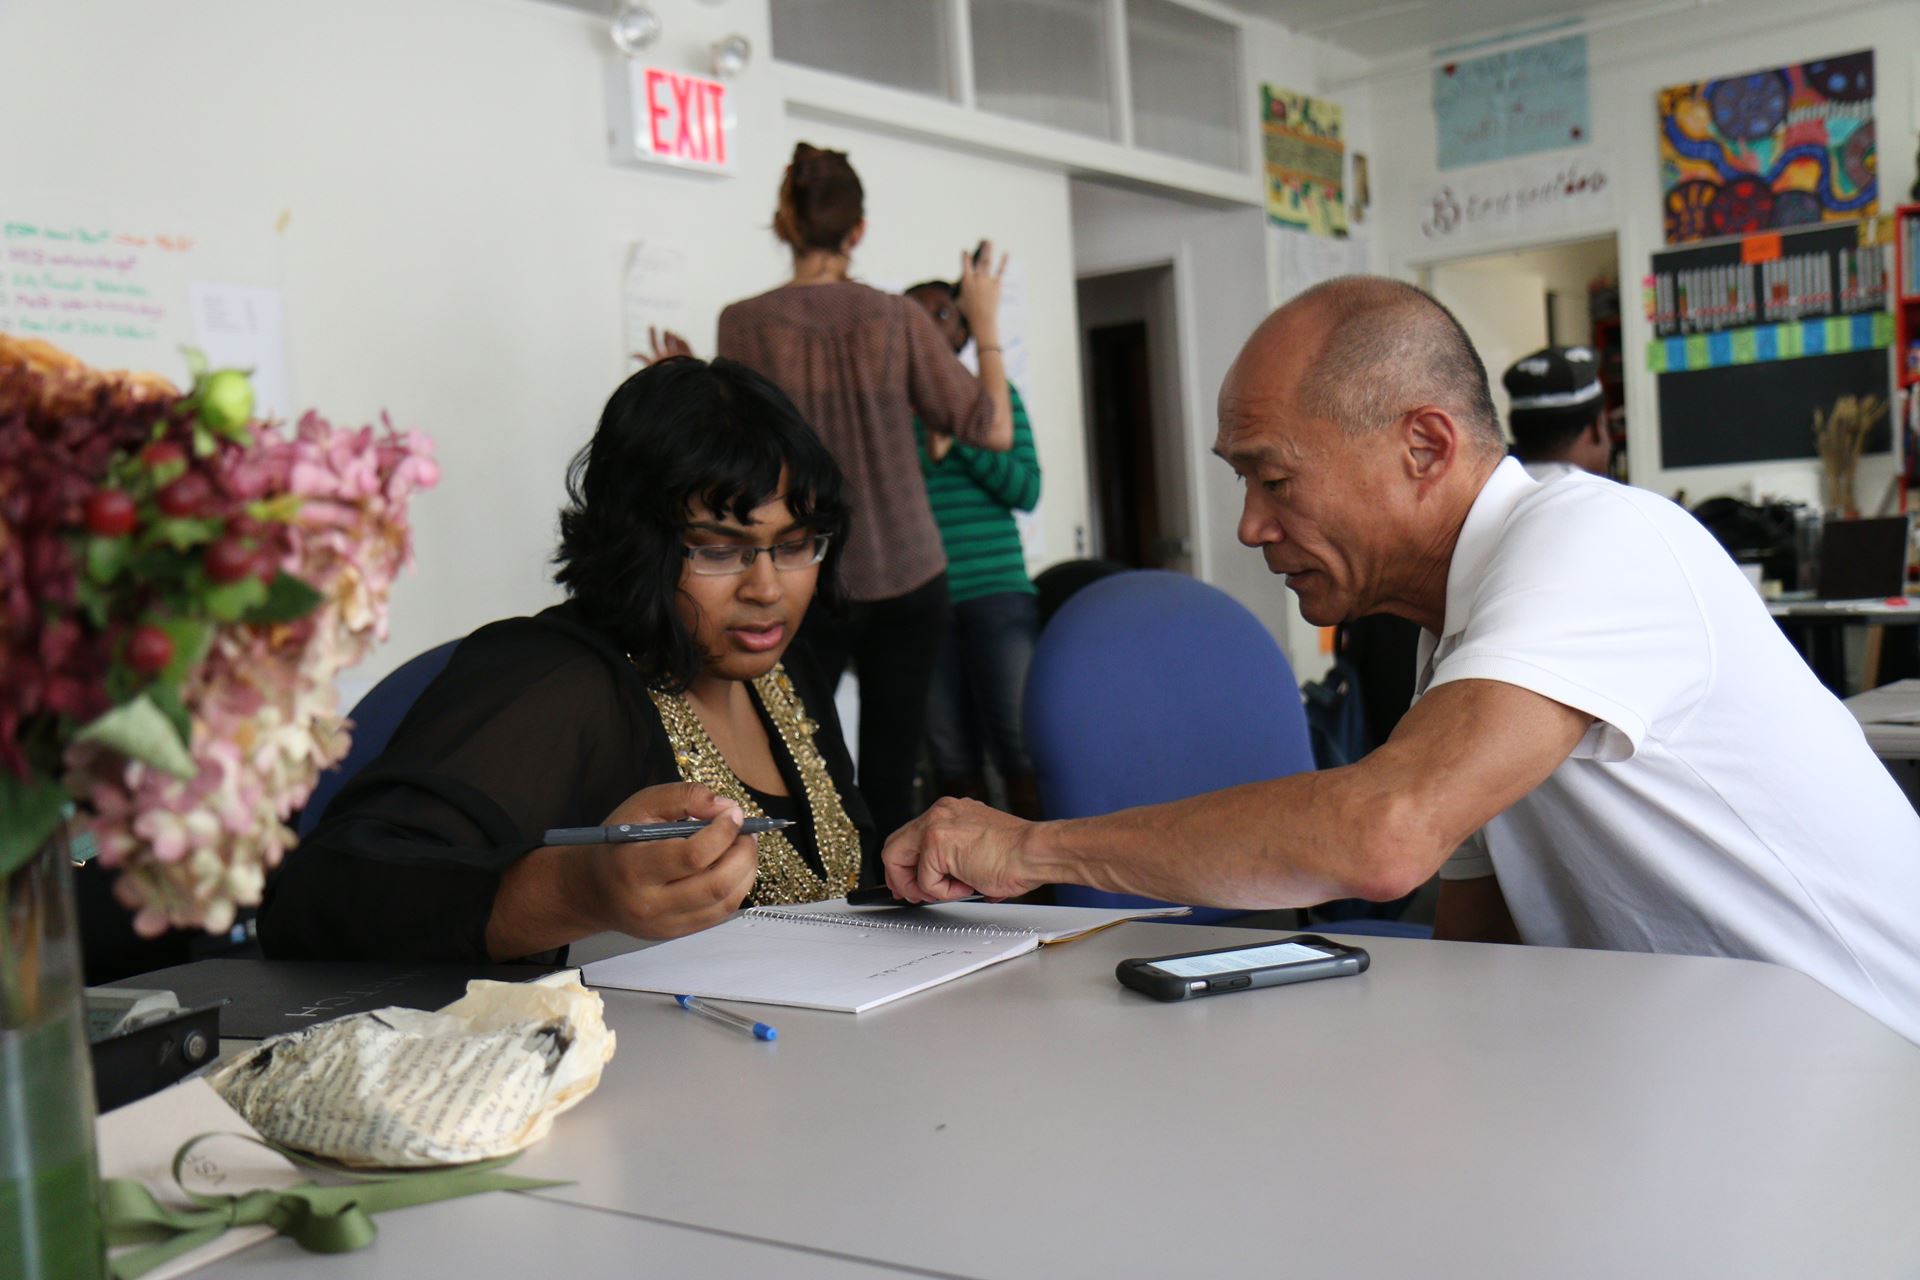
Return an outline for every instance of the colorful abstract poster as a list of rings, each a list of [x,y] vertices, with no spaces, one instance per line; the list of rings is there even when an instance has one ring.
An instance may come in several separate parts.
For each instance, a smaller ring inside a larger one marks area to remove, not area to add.
[[[1659,93],[1660,143],[1666,242],[1671,243],[1872,216],[1877,210],[1877,167],[1873,110],[1874,56],[1870,50],[1793,66],[1664,89]]]
[[[1586,36],[1576,35],[1505,52],[1447,63],[1433,71],[1432,99],[1437,131],[1437,164],[1443,170],[1584,144],[1589,138],[1588,58]]]
[[[1268,218],[1275,224],[1322,236],[1346,238],[1348,231],[1344,191],[1345,158],[1341,108],[1334,103],[1263,84],[1261,96]]]

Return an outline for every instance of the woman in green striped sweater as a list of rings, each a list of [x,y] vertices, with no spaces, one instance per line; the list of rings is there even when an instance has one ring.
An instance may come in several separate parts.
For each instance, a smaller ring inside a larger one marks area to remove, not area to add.
[[[951,611],[930,694],[928,732],[940,793],[986,800],[985,763],[989,760],[1006,785],[1007,808],[1023,818],[1039,819],[1037,789],[1021,731],[1022,694],[1038,630],[1037,600],[1012,512],[1031,510],[1040,496],[1041,474],[1024,404],[1009,382],[1014,428],[1013,448],[998,453],[934,438],[931,447],[923,423],[914,422],[928,496],[947,557]],[[944,336],[960,351],[971,338],[952,284],[932,280],[908,290],[908,296],[925,307]]]

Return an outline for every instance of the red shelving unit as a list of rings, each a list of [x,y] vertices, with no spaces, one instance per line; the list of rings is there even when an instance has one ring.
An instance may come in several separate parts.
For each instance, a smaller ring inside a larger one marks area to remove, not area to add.
[[[1895,352],[1898,385],[1904,389],[1920,385],[1920,204],[1901,205],[1896,211],[1895,240],[1896,267],[1894,280]]]
[[[1895,398],[1896,430],[1904,430],[1916,421],[1916,398],[1920,398],[1920,204],[1907,204],[1896,208],[1894,232],[1895,266],[1891,301],[1894,318],[1894,347],[1892,352],[1899,395]],[[1901,492],[1901,510],[1908,510],[1920,481],[1920,457],[1916,457],[1916,435],[1908,429],[1904,443]]]

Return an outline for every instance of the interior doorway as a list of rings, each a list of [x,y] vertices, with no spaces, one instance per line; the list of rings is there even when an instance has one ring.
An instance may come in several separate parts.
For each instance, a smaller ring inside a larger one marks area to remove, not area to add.
[[[1133,566],[1193,572],[1173,267],[1164,265],[1084,277],[1077,286],[1091,489],[1089,555]]]
[[[1423,285],[1458,317],[1486,365],[1495,405],[1504,426],[1509,402],[1501,382],[1501,374],[1521,357],[1548,345],[1592,347],[1598,365],[1613,448],[1611,470],[1615,478],[1625,481],[1627,412],[1621,332],[1618,247],[1616,236],[1609,235],[1528,249],[1457,259],[1429,265],[1424,271]]]

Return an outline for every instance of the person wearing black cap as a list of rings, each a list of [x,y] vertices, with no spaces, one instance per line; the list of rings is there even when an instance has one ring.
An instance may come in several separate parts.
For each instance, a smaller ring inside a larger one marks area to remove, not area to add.
[[[1612,446],[1594,352],[1588,346],[1548,347],[1524,357],[1509,368],[1501,378],[1510,400],[1509,424],[1514,454],[1534,480],[1545,482],[1582,471],[1607,476]]]

